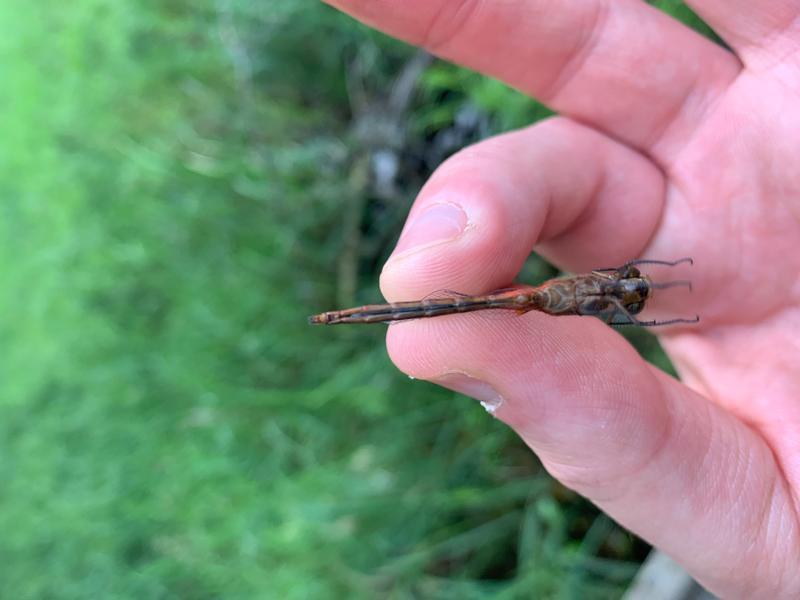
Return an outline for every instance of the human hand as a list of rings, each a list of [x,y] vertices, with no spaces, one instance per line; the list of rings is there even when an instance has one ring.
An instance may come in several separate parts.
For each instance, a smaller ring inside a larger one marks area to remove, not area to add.
[[[679,383],[643,361],[619,334],[594,319],[479,313],[416,321],[388,329],[389,355],[402,370],[499,406],[494,414],[517,431],[555,477],[593,501],[614,518],[678,560],[708,589],[725,597],[800,597],[800,198],[800,172],[792,167],[800,149],[800,6],[778,0],[694,0],[690,3],[734,50],[722,49],[645,3],[634,0],[507,0],[500,2],[445,0],[328,0],[331,4],[386,32],[502,80],[547,103],[564,116],[480,143],[447,160],[420,193],[396,250],[384,269],[380,284],[389,301],[415,299],[441,287],[479,294],[510,283],[532,249],[572,272],[615,265],[637,257],[663,258],[693,257],[694,296],[663,292],[653,305],[659,315],[703,317],[699,325],[661,330],[660,338],[684,382]]]

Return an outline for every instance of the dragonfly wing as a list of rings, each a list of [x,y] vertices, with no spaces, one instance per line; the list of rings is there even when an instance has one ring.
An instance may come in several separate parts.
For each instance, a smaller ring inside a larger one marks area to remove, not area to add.
[[[474,297],[470,295],[450,289],[440,289],[432,292],[422,298],[421,301],[433,299],[462,298]],[[518,290],[527,290],[531,286],[519,285],[491,290],[487,295],[495,295]]]
[[[443,299],[457,297],[467,297],[470,295],[448,289],[440,289],[432,292],[423,297],[421,301],[433,299]]]

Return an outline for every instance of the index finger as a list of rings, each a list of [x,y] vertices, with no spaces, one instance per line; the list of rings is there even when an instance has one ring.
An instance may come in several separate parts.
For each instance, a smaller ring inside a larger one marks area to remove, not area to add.
[[[559,112],[588,123],[665,161],[682,146],[677,142],[694,130],[710,105],[737,75],[741,67],[735,56],[640,0],[506,0],[502,2],[469,0],[325,0],[357,18],[396,37],[424,47],[438,55],[500,79],[542,101]]]

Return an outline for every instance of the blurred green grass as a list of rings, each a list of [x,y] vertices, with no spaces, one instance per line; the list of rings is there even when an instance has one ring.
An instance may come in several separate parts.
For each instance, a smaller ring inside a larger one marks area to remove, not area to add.
[[[348,174],[354,156],[344,59],[367,52],[378,88],[411,51],[320,6],[292,0],[110,3],[102,0],[0,4],[0,57],[4,84],[0,90],[0,124],[5,150],[0,158],[0,383],[0,591],[10,598],[101,598],[552,597],[617,598],[647,548],[544,474],[535,459],[504,427],[487,417],[477,403],[397,374],[384,353],[381,329],[321,330],[307,328],[305,316],[337,301],[336,269],[346,238],[342,202],[358,191]],[[461,104],[471,101],[492,116],[495,130],[521,125],[547,112],[502,86],[437,62],[425,76],[421,105],[411,115],[421,137],[450,122]],[[389,248],[384,242],[358,258],[355,302],[377,299],[376,271]],[[639,340],[650,359],[669,367],[651,337]],[[533,260],[527,272],[544,277],[549,269]]]

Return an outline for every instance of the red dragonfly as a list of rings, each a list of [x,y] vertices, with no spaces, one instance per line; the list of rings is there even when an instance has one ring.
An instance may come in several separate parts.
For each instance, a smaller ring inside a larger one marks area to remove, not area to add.
[[[645,327],[699,322],[699,315],[692,319],[679,318],[660,321],[644,321],[637,318],[655,289],[684,286],[691,290],[691,281],[683,280],[656,283],[637,269],[638,265],[657,265],[674,266],[684,263],[693,264],[692,258],[684,258],[673,262],[657,260],[634,260],[618,268],[598,269],[588,273],[551,279],[536,287],[522,287],[499,290],[485,295],[471,296],[445,290],[442,297],[429,297],[416,301],[369,305],[348,309],[326,312],[309,317],[310,324],[329,324],[390,322],[491,309],[513,310],[520,314],[533,310],[556,316],[567,315],[589,315],[598,317],[608,324],[614,326],[635,325]]]

